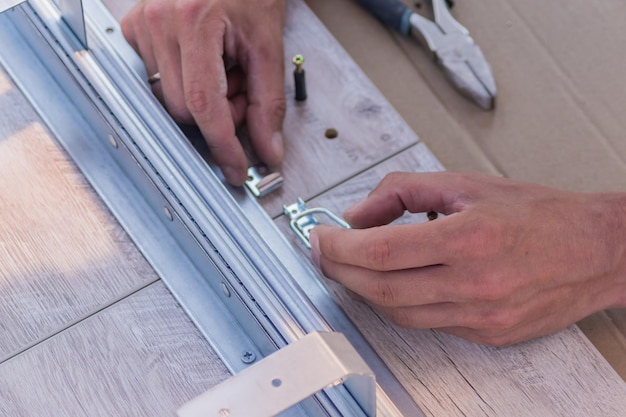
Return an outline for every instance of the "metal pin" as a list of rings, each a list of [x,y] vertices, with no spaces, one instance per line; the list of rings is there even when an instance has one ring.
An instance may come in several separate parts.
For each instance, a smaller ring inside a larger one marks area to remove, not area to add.
[[[306,85],[305,72],[303,68],[304,58],[302,55],[298,54],[293,57],[292,62],[295,66],[293,73],[294,77],[295,91],[295,101],[302,101],[306,100],[307,96]]]
[[[320,224],[318,220],[314,215],[317,214],[324,216],[334,224],[347,229],[351,228],[349,224],[325,208],[307,208],[303,198],[298,198],[297,202],[293,204],[283,206],[283,212],[290,220],[290,226],[292,230],[307,248],[312,249],[309,238],[311,232],[314,227]]]
[[[249,167],[248,172],[248,180],[246,181],[246,185],[255,196],[260,198],[268,194],[283,185],[284,180],[279,172],[268,172],[269,170],[265,165],[260,164],[258,165]]]

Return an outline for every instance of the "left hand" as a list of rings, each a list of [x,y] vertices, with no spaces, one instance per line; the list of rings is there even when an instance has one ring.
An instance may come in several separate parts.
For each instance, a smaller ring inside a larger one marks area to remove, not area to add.
[[[242,185],[247,178],[248,161],[234,129],[246,121],[254,150],[261,160],[271,167],[281,164],[284,155],[282,125],[286,109],[284,89],[284,64],[282,30],[285,18],[285,0],[140,0],[122,21],[122,30],[129,43],[142,57],[148,74],[160,73],[160,81],[152,85],[153,91],[177,122],[197,124],[210,148],[213,159],[231,185]]]
[[[360,229],[347,230],[326,226],[317,226],[311,233],[312,258],[327,277],[337,281],[360,296],[377,311],[403,327],[434,328],[480,343],[499,346],[511,344],[557,331],[598,310],[626,306],[626,195],[616,193],[586,194],[562,191],[531,184],[482,175],[445,173],[396,173],[387,176],[367,198],[347,211],[344,216],[352,226]],[[447,216],[426,223],[402,225],[386,225],[403,214],[406,210],[416,213],[434,210]]]

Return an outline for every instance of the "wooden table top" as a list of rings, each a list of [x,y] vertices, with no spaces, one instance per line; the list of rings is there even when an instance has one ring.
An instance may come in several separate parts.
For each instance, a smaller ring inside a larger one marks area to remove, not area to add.
[[[171,416],[180,405],[228,377],[228,371],[185,314],[154,271],[43,124],[28,102],[4,72],[0,72],[0,155],[0,335],[0,416]],[[427,415],[621,416],[626,408],[626,385],[576,326],[547,337],[506,348],[489,348],[431,330],[414,331],[398,328],[379,317],[367,307],[350,299],[341,288],[328,284],[340,304]],[[444,168],[306,6],[303,1],[289,1],[285,40],[286,58],[298,52],[306,55],[310,96],[305,105],[290,102],[285,127],[287,154],[283,171],[285,187],[260,202],[294,246],[303,249],[289,230],[279,208],[301,195],[312,205],[325,207],[337,213],[365,195],[385,173],[398,170],[436,171]],[[339,130],[339,137],[330,141],[322,133],[329,127]],[[111,1],[118,14],[129,5]],[[301,249],[302,262],[309,262],[307,253]],[[286,91],[291,91],[291,80],[287,76]]]

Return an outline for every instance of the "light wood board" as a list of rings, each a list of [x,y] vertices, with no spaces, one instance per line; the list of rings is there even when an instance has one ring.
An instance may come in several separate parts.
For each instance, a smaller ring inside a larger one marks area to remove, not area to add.
[[[492,348],[479,345],[432,330],[411,330],[401,328],[380,317],[367,306],[354,300],[341,286],[319,275],[353,321],[426,413],[435,416],[463,415],[500,416],[621,416],[626,405],[626,385],[575,325],[554,335],[505,348]],[[398,171],[435,171],[438,166],[425,164],[424,145],[417,145],[336,188],[309,201],[307,207],[323,207],[339,214],[353,203],[365,197],[373,184],[389,172]],[[275,221],[292,244],[299,249],[303,262],[309,262],[309,252],[291,232],[287,219],[283,216]],[[397,223],[427,221],[423,215],[404,215]]]
[[[110,416],[139,417],[172,416],[181,405],[230,376],[227,370],[161,282],[157,282],[149,287],[118,302],[114,305],[58,334],[0,365],[0,415],[9,417]]]
[[[14,209],[20,193],[30,198],[12,215],[12,239],[1,240],[0,250],[23,241],[38,243],[26,248],[11,246],[11,262],[32,273],[13,281],[35,282],[29,287],[0,293],[21,314],[7,317],[6,359],[0,364],[0,394],[10,401],[0,401],[0,414],[13,416],[48,415],[171,415],[178,406],[226,376],[219,362],[120,228],[50,138],[35,116],[9,82],[0,80],[0,104],[17,112],[0,120],[0,159],[4,151],[2,145],[35,123],[35,131],[9,147],[11,175],[23,178],[7,200],[1,192],[3,207]],[[472,415],[620,416],[626,407],[626,386],[575,327],[546,338],[504,349],[487,348],[432,331],[403,331],[380,319],[367,308],[347,298],[340,288],[333,288],[341,303],[425,412],[433,416]],[[300,1],[290,1],[286,40],[286,62],[295,51],[315,58],[306,60],[312,94],[304,107],[291,104],[286,121],[287,159],[283,172],[288,181],[280,196],[263,202],[270,214],[299,194],[338,213],[369,191],[385,173],[394,170],[437,170],[442,168],[360,72],[346,81],[347,88],[333,87],[342,94],[342,100],[328,99],[335,77],[348,76],[337,69],[354,65]],[[53,207],[62,206],[78,218],[73,226],[89,237],[65,244],[68,252],[59,254],[59,236],[68,231],[67,218]],[[319,136],[326,127],[338,128],[341,137],[331,142]],[[306,48],[315,35],[324,39],[324,54]],[[291,32],[295,22],[308,22],[305,38]],[[45,246],[30,228],[37,225],[52,247]],[[434,117],[443,129],[459,129],[449,125],[435,113]],[[328,55],[336,61],[332,71],[322,64]],[[42,193],[62,197],[37,203]],[[27,216],[31,209],[44,210],[42,215]],[[40,261],[53,273],[41,274]],[[291,91],[289,71],[285,91]],[[331,106],[341,106],[343,111],[330,111]],[[392,144],[380,138],[389,133]],[[16,186],[0,179],[5,188]],[[284,227],[284,218],[276,219],[280,227]],[[31,218],[46,219],[39,225]],[[73,259],[80,252],[85,259]],[[72,259],[60,265],[58,259]],[[39,190],[31,194],[23,190]]]

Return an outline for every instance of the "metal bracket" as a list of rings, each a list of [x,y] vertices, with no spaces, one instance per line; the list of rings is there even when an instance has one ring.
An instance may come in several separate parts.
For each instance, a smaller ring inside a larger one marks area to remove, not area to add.
[[[314,214],[322,214],[329,218],[334,223],[346,229],[351,229],[350,225],[327,209],[323,208],[315,208],[307,209],[305,202],[300,198],[298,198],[297,202],[288,206],[283,206],[283,211],[290,219],[290,227],[307,248],[311,249],[309,237],[312,229],[319,224],[318,220],[314,217]]]
[[[357,401],[367,416],[374,417],[376,412],[376,387],[374,374],[343,334],[334,332],[313,332],[272,354],[182,406],[177,412],[179,417],[246,417],[250,416],[265,417],[274,416],[325,388],[344,384]]]
[[[258,198],[262,197],[282,186],[284,180],[279,172],[269,172],[269,169],[263,164],[252,166],[248,170],[248,180],[246,181],[246,185],[251,192]]]
[[[78,39],[82,47],[82,51],[88,49],[85,20],[82,0],[59,0],[59,6],[64,20]]]
[[[81,47],[79,50],[87,50],[87,40],[85,20],[82,0],[60,0],[58,5],[61,11],[63,19],[77,38]],[[0,13],[4,12],[26,1],[27,0],[0,0]]]

